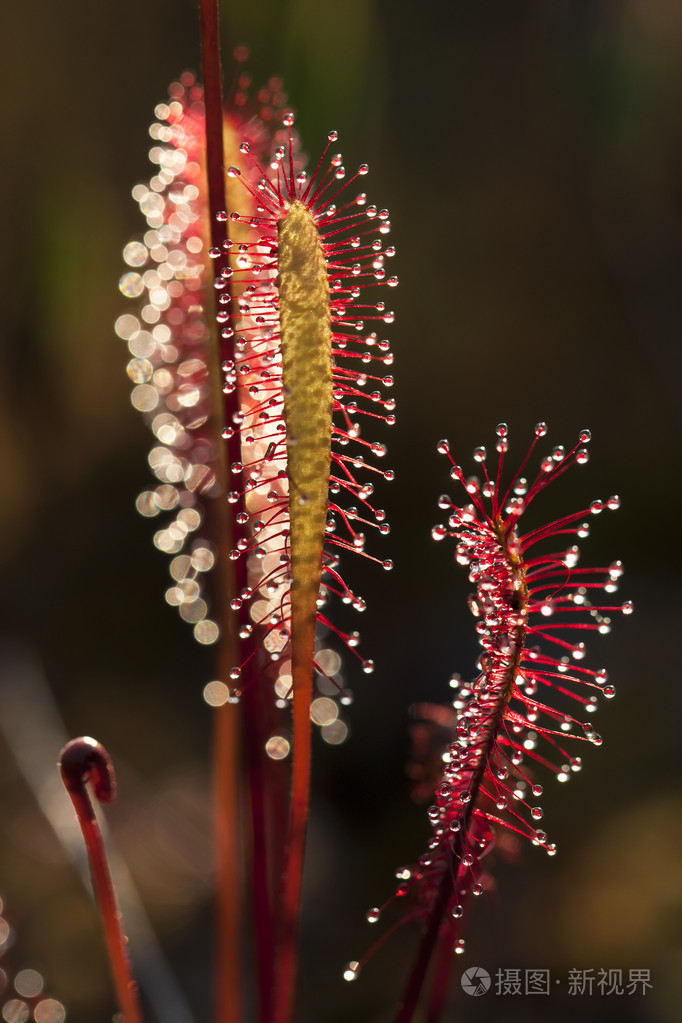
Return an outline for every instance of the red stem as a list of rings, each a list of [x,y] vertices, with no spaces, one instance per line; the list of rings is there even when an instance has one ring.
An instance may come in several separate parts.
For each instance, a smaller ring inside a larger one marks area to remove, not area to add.
[[[214,788],[217,891],[216,1006],[216,1023],[238,1023],[243,1017],[242,904],[241,889],[239,733],[239,717],[234,706],[228,705],[216,710],[214,732]],[[206,167],[208,194],[210,245],[219,247],[223,239],[223,230],[215,215],[225,207],[222,79],[218,6],[217,0],[199,0],[206,129]],[[218,664],[220,676],[227,679],[229,670],[238,662],[238,641],[234,616],[230,617],[229,603],[237,589],[235,575],[223,554],[231,547],[232,522],[223,497],[212,504],[213,531],[220,553],[216,580],[221,636]],[[213,352],[213,377],[216,419],[220,421],[220,350],[214,326],[210,336]],[[219,470],[223,484],[226,480],[224,449],[220,446],[221,456]],[[219,422],[216,436],[220,436],[222,422]],[[220,268],[217,259],[214,265],[216,273]]]
[[[239,730],[239,716],[235,707],[228,704],[214,710],[213,764],[214,774],[214,817],[216,861],[216,978],[216,1023],[239,1023],[243,1018],[242,920],[240,819]]]
[[[251,878],[254,936],[256,948],[257,987],[259,1019],[266,1023],[270,1019],[272,1007],[273,966],[274,956],[272,897],[274,891],[271,864],[272,852],[274,848],[270,814],[272,762],[268,763],[265,751],[270,715],[260,698],[261,694],[255,680],[251,679],[251,684],[245,686],[243,695],[244,719],[244,740],[249,787],[251,836]],[[275,832],[276,839],[281,842],[281,836]]]
[[[447,935],[441,935],[434,965],[430,991],[424,1023],[436,1023],[441,1015],[447,994],[453,956],[452,939]]]
[[[223,119],[222,74],[220,52],[220,40],[218,6],[217,0],[199,0],[205,111],[206,116],[207,166],[211,244],[219,247],[222,242],[222,229],[215,215],[225,206],[225,187],[223,141]]]
[[[292,665],[294,684],[292,718],[292,765],[291,796],[283,881],[273,1021],[277,1023],[288,1023],[293,1018],[298,962],[298,931],[305,846],[309,809],[311,765],[311,731],[310,708],[312,697],[313,651],[315,622],[304,618],[300,608],[294,606],[292,614],[292,634],[294,638]]]
[[[99,802],[111,802],[115,798],[116,786],[114,770],[109,756],[104,747],[93,739],[82,737],[70,741],[60,753],[59,766],[64,784],[72,800],[83,836],[89,860],[94,891],[102,924],[118,1005],[126,1023],[142,1023],[137,985],[133,977],[126,949],[127,940],[123,932],[114,889],[101,835],[86,785],[89,781]]]
[[[445,869],[443,876],[428,922],[421,941],[416,959],[401,1001],[394,1019],[394,1023],[410,1023],[417,1008],[421,992],[437,940],[442,920],[452,889],[452,880],[450,871]]]

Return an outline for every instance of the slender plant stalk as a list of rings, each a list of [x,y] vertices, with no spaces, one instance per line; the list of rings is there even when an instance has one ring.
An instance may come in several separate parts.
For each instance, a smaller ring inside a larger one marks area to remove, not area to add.
[[[309,799],[311,764],[311,739],[310,706],[312,695],[312,658],[309,684],[294,694],[292,722],[292,782],[289,823],[287,838],[281,909],[273,1023],[286,1023],[292,1018],[294,1003],[298,955],[297,943],[305,843],[309,810]]]
[[[214,215],[225,206],[225,177],[224,172],[222,74],[220,51],[220,36],[217,0],[200,0],[200,17],[205,108],[206,112],[207,166],[210,219],[211,244],[218,245],[222,242],[221,229]]]
[[[408,1023],[412,1020],[417,1008],[421,992],[437,941],[444,912],[450,896],[452,881],[450,871],[445,871],[424,932],[413,967],[411,972],[401,1001],[394,1019],[394,1023]]]
[[[240,825],[239,717],[234,706],[226,705],[216,710],[214,733],[214,761],[216,876],[217,892],[216,1023],[239,1023],[243,1018],[243,944],[242,923]],[[223,140],[223,108],[219,21],[217,0],[200,0],[200,17],[206,124],[206,168],[208,188],[211,245],[220,245],[222,232],[215,215],[225,207],[225,186]],[[235,575],[223,554],[231,545],[231,520],[223,499],[211,512],[220,549],[217,586],[221,635],[218,665],[222,677],[238,659],[238,641],[235,621],[229,618],[229,601],[236,591]],[[218,342],[213,328],[211,340],[216,357],[211,361],[217,366]],[[223,461],[223,482],[227,479]]]
[[[100,831],[85,783],[90,780],[96,796],[102,802],[110,802],[115,798],[116,786],[112,763],[104,747],[88,737],[71,740],[61,752],[59,764],[63,780],[72,801],[82,832],[90,865],[93,886],[101,920],[118,1004],[126,1023],[143,1023],[136,982],[132,974],[115,893]]]
[[[426,975],[438,941],[439,932],[445,911],[452,891],[453,879],[457,874],[472,816],[485,771],[485,767],[494,745],[506,709],[508,692],[518,667],[518,653],[507,675],[507,684],[491,722],[484,750],[471,783],[471,798],[459,832],[453,846],[449,861],[450,869],[444,870],[443,875],[404,995],[393,1023],[409,1023],[416,1010]],[[519,650],[523,644],[524,631],[518,629]],[[438,1018],[431,1011],[429,1023],[433,1023]],[[444,986],[448,983],[446,977],[440,981]]]
[[[271,784],[275,766],[264,753],[271,716],[264,701],[260,699],[260,688],[255,683],[245,686],[242,703],[244,714],[244,742],[249,790],[251,840],[250,858],[254,937],[255,945],[259,1019],[265,1023],[271,1018],[272,1005],[274,940],[273,915],[273,898],[275,880],[272,875],[273,837],[277,838],[277,832],[273,831],[271,815]]]
[[[448,989],[453,955],[452,942],[447,935],[441,934],[435,954],[435,961],[432,969],[431,986],[424,1023],[436,1023],[440,1019]]]
[[[216,856],[216,888],[217,892],[216,913],[216,1023],[241,1023],[243,1016],[243,953],[241,877],[240,808],[239,734],[240,716],[236,707],[225,705],[214,710],[213,746],[215,846]],[[233,662],[228,648],[221,660]]]

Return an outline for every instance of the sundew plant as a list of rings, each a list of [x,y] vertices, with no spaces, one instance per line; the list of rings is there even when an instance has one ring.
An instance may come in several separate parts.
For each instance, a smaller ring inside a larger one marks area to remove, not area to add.
[[[355,553],[390,571],[394,561],[373,551],[366,539],[389,532],[385,511],[374,504],[372,474],[393,478],[380,464],[387,449],[371,430],[394,423],[392,356],[383,329],[395,319],[385,297],[398,278],[390,273],[389,214],[361,191],[368,165],[348,173],[331,130],[319,157],[307,170],[281,81],[272,78],[252,101],[248,73],[238,73],[236,95],[226,109],[222,95],[216,7],[202,4],[204,87],[186,72],[156,109],[150,156],[159,171],[134,191],[147,229],[125,247],[120,290],[138,304],[117,320],[117,333],[129,343],[133,403],[146,417],[155,439],[148,461],[157,482],[137,499],[140,512],[160,523],[153,542],[172,558],[166,599],[193,628],[198,643],[216,648],[216,678],[203,691],[216,716],[217,954],[216,1018],[241,1020],[254,993],[258,1019],[282,1023],[295,1019],[302,878],[310,796],[312,722],[332,744],[342,740],[346,729],[336,701],[349,703],[324,634],[357,656],[360,636],[334,624],[334,599],[363,612],[366,604],[347,581],[346,556]],[[553,853],[556,847],[537,825],[542,809],[527,800],[542,793],[534,768],[548,768],[564,781],[581,760],[563,747],[563,735],[577,728],[583,740],[600,741],[590,722],[583,725],[562,705],[566,700],[592,711],[607,673],[582,667],[584,630],[608,631],[613,606],[592,599],[592,589],[615,590],[621,567],[578,569],[578,547],[535,555],[535,547],[558,536],[587,535],[586,516],[603,510],[601,501],[522,535],[517,527],[523,513],[543,488],[574,462],[587,462],[588,430],[571,451],[558,446],[543,458],[537,478],[522,475],[547,426],[539,423],[532,448],[509,483],[502,478],[508,429],[499,425],[496,472],[487,474],[485,448],[475,450],[485,478],[467,477],[452,459],[452,473],[470,500],[462,507],[442,497],[449,524],[434,528],[435,540],[451,534],[477,592],[469,601],[484,650],[475,681],[461,684],[429,814],[434,838],[415,866],[401,870],[395,898],[409,897],[407,920],[420,924],[424,934],[395,1021],[413,1020],[433,957],[439,964],[428,1000],[429,1019],[436,1020],[444,1000],[451,956],[464,951],[462,924],[468,896],[484,893],[484,859],[504,828]],[[83,782],[91,780],[99,799],[111,799],[109,757],[94,740],[77,740],[62,753],[62,774],[83,823],[122,1016],[131,1023],[143,1019],[99,839],[88,831],[93,819]],[[253,967],[242,937],[246,920],[254,951]],[[342,975],[354,981],[363,962],[353,960]],[[370,674],[375,662],[362,653],[359,665]],[[250,880],[250,895],[242,898],[242,874]],[[376,924],[382,910],[371,909],[367,919]]]
[[[444,236],[455,264],[466,153],[443,181],[427,102],[422,125],[402,128],[401,145],[412,150],[413,182],[390,172],[403,165],[393,152],[357,157],[352,129],[332,115],[319,136],[308,130],[306,75],[254,72],[245,46],[220,56],[216,2],[201,2],[202,64],[158,82],[158,103],[148,109],[151,171],[139,166],[130,180],[138,226],[122,235],[114,342],[148,441],[147,460],[126,467],[126,506],[136,504],[143,547],[121,573],[140,617],[127,621],[148,649],[179,649],[166,699],[210,717],[210,779],[196,798],[213,845],[202,866],[211,918],[200,921],[205,942],[188,952],[190,923],[177,925],[170,973],[204,978],[188,1000],[217,1023],[297,1023],[316,1018],[438,1022],[492,1010],[461,987],[463,969],[491,963],[505,939],[496,915],[522,899],[509,889],[508,862],[543,879],[565,870],[563,810],[584,798],[584,777],[616,776],[608,743],[610,705],[621,680],[613,638],[631,621],[632,601],[620,595],[622,530],[613,484],[622,480],[603,421],[577,387],[586,352],[549,380],[512,322],[505,348],[486,340],[496,302],[480,303],[480,331],[458,327],[467,275],[441,285]],[[165,714],[142,687],[115,694],[130,723],[126,749],[89,710],[66,710],[72,739],[60,755],[61,777],[80,821],[120,1022],[174,1023],[150,978],[144,947],[103,821],[118,835],[127,801],[143,792],[135,756],[152,761]],[[60,1023],[71,1014],[59,977],[24,952],[7,973],[2,1012],[8,1023]],[[152,812],[135,816],[135,841],[165,851],[147,862],[147,877],[181,891],[186,846],[169,841]],[[549,895],[532,923],[549,947],[560,926]],[[411,287],[418,311],[404,328],[403,295]],[[576,844],[595,819],[586,800],[585,821],[572,824]],[[101,548],[120,551],[120,538],[102,528]],[[160,568],[154,589],[143,574],[146,560]],[[404,189],[410,189],[410,216],[396,216]],[[181,722],[167,743],[184,756]],[[118,655],[115,626],[101,664]],[[148,672],[152,657],[131,666],[131,679]],[[10,892],[5,943],[15,933]],[[471,456],[469,434],[488,429]],[[410,789],[420,808],[399,810]],[[571,414],[560,404],[570,376]],[[398,813],[384,835],[376,823]]]

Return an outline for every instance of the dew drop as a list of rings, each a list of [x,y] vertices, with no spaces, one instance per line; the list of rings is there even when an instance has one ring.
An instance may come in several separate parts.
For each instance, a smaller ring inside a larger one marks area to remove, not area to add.
[[[351,961],[344,967],[343,978],[347,981],[354,981],[360,973],[360,965],[358,961]]]
[[[366,919],[368,923],[372,924],[377,922],[380,918],[380,908],[374,907],[368,910],[366,914]]]

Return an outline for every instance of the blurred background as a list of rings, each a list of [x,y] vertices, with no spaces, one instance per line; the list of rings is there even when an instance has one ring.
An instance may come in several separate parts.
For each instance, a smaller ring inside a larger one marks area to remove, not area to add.
[[[363,914],[389,897],[398,865],[415,861],[429,836],[424,809],[411,805],[406,774],[409,706],[416,700],[447,701],[450,672],[472,675],[477,651],[465,599],[470,586],[448,547],[431,542],[437,497],[451,482],[435,442],[444,436],[465,466],[475,444],[492,444],[497,421],[510,424],[512,462],[524,455],[536,420],[549,421],[548,445],[573,443],[581,427],[592,429],[591,461],[548,491],[542,505],[547,519],[619,492],[623,509],[600,517],[583,547],[586,565],[623,559],[627,570],[619,596],[635,602],[636,614],[589,644],[592,666],[606,665],[619,693],[594,719],[605,745],[585,754],[586,769],[567,786],[545,785],[545,822],[560,851],[553,861],[529,846],[516,866],[496,866],[497,892],[478,909],[456,967],[547,969],[562,982],[549,997],[466,997],[456,981],[446,1019],[513,1023],[581,1019],[673,1023],[682,1009],[682,795],[678,741],[682,700],[679,669],[680,282],[682,259],[682,6],[672,0],[555,0],[487,2],[260,0],[259,4],[221,4],[226,54],[239,42],[250,46],[254,84],[282,74],[306,150],[313,159],[334,127],[348,168],[369,161],[369,198],[390,209],[401,288],[391,293],[398,424],[383,435],[397,479],[380,492],[393,531],[381,549],[397,563],[391,579],[357,561],[345,573],[367,600],[362,647],[378,666],[370,678],[348,666],[345,682],[355,690],[347,742],[336,748],[316,744],[314,811],[307,881],[301,1021],[389,1021],[417,936],[406,931],[386,945],[354,985],[341,981],[342,964],[361,955],[375,937]],[[211,980],[209,709],[201,698],[212,663],[165,600],[167,559],[152,546],[153,524],[135,514],[135,496],[149,484],[147,432],[130,402],[126,347],[112,324],[128,307],[117,289],[125,243],[144,228],[130,188],[150,175],[148,125],[171,80],[199,63],[197,16],[190,0],[120,0],[114,5],[38,1],[5,11],[2,194],[2,361],[0,365],[1,571],[0,891],[15,940],[2,965],[35,970],[74,1023],[110,1020],[114,1007],[96,921],[73,866],[45,819],[61,735],[93,734],[108,747],[116,765],[121,795],[107,817],[180,989],[166,988],[177,1021],[208,1018]],[[568,998],[566,978],[571,969],[651,969],[648,995]],[[43,1015],[39,1023],[61,1023],[54,1004]]]

